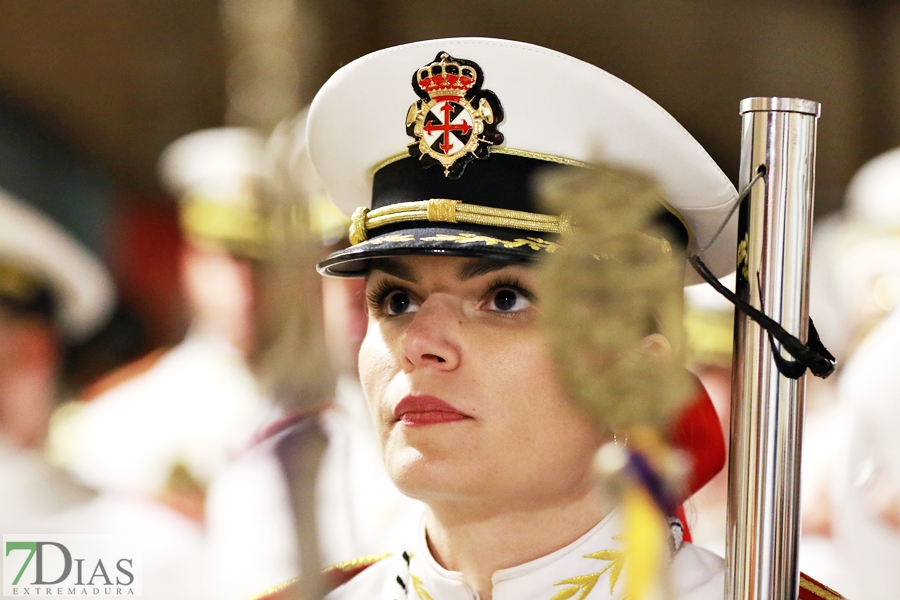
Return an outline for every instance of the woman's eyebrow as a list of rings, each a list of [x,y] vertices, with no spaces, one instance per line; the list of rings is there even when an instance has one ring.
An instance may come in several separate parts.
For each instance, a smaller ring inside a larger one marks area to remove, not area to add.
[[[421,279],[415,275],[415,271],[410,267],[404,263],[387,258],[372,261],[371,271],[377,270],[405,281],[412,283],[418,283]]]
[[[461,281],[466,281],[485,274],[500,270],[511,266],[511,262],[491,259],[472,259],[459,266],[457,270],[457,278]]]

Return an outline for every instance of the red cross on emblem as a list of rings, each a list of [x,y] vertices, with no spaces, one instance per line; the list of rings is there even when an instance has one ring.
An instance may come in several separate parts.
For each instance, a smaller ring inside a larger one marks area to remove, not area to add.
[[[458,131],[463,135],[468,134],[472,127],[464,118],[461,123],[455,124],[451,123],[451,116],[453,109],[451,101],[446,100],[441,107],[443,115],[443,121],[439,124],[430,123],[423,126],[423,130],[430,135],[438,134],[442,135],[440,147],[444,154],[449,154],[454,146],[450,136],[452,131]]]
[[[459,179],[467,165],[474,159],[487,159],[491,148],[503,144],[504,136],[496,128],[503,119],[503,108],[493,91],[480,89],[484,77],[480,67],[473,61],[454,58],[445,52],[439,52],[431,63],[417,69],[412,84],[419,98],[407,110],[406,133],[416,140],[408,145],[409,155],[419,160],[424,168],[440,165],[448,179]]]

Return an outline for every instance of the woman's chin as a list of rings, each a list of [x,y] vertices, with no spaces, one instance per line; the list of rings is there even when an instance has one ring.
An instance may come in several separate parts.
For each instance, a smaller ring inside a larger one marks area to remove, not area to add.
[[[459,496],[468,495],[474,479],[473,474],[469,473],[464,462],[459,459],[458,453],[433,451],[429,449],[424,450],[410,446],[395,448],[389,448],[386,457],[386,467],[391,478],[398,489],[405,495],[427,502],[438,497]]]

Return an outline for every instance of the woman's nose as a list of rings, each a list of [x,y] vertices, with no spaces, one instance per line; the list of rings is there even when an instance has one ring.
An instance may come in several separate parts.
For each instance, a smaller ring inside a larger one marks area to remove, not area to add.
[[[427,298],[413,318],[403,337],[403,362],[405,370],[411,370],[415,368],[432,368],[444,371],[452,371],[460,365],[461,355],[458,334],[461,321],[461,313],[453,299],[439,294],[433,294]]]

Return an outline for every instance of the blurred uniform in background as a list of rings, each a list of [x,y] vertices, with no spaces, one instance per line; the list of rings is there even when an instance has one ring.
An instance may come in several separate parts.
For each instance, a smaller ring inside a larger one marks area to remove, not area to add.
[[[844,297],[856,298],[851,310],[844,312],[860,326],[848,334],[852,343],[866,335],[852,353],[841,374],[837,391],[844,417],[849,429],[845,463],[839,465],[845,476],[846,495],[836,499],[835,530],[849,574],[848,596],[875,600],[896,598],[900,584],[900,573],[896,568],[900,561],[900,444],[897,429],[900,424],[900,312],[897,308],[900,292],[900,150],[895,149],[871,160],[860,169],[848,187],[846,214],[849,221],[837,263],[841,268]]]
[[[291,369],[305,341],[290,327],[288,309],[299,302],[293,282],[279,280],[283,258],[268,226],[273,211],[282,210],[292,198],[273,198],[263,193],[274,173],[264,172],[264,138],[246,129],[229,128],[196,132],[172,143],[159,160],[162,180],[181,203],[181,221],[186,243],[181,265],[183,290],[192,311],[189,331],[184,341],[171,350],[156,353],[92,386],[97,392],[60,420],[57,453],[81,480],[103,490],[137,492],[160,500],[204,525],[201,545],[189,534],[184,560],[204,571],[195,574],[200,587],[179,584],[197,597],[242,598],[297,575],[301,564],[287,461],[292,459],[276,452],[279,442],[313,421],[325,431],[329,442],[317,483],[318,518],[323,562],[338,562],[376,551],[394,536],[406,536],[419,521],[417,503],[401,495],[389,481],[380,460],[377,441],[356,376],[356,354],[367,324],[360,282],[333,281],[323,286],[326,349],[339,376],[331,403],[304,410],[276,391],[283,375],[270,367],[273,354],[288,352],[279,362]],[[348,223],[320,192],[305,165],[305,147],[290,149],[277,131],[271,146],[293,154],[276,158],[300,163],[290,175],[295,192],[311,196],[319,234],[337,244]],[[285,124],[293,129],[306,118]],[[306,349],[323,354],[319,346]]]
[[[8,113],[0,112],[0,251],[0,501],[0,534],[129,534],[141,537],[144,561],[144,597],[171,600],[197,598],[198,587],[191,582],[202,561],[199,526],[159,505],[132,496],[92,491],[45,460],[44,445],[54,407],[72,393],[62,367],[68,352],[96,334],[107,321],[115,305],[115,288],[110,274],[91,247],[102,248],[103,208],[107,190],[85,165],[72,163],[58,143],[37,133],[23,121],[8,127]]]
[[[66,344],[83,339],[102,325],[113,307],[115,293],[111,278],[99,259],[47,215],[0,188],[0,491],[0,533],[12,533],[87,502],[94,494],[44,461],[43,447],[52,411],[59,399],[59,378]]]
[[[399,542],[416,529],[422,509],[420,503],[401,494],[390,481],[381,460],[379,445],[358,378],[357,357],[367,324],[363,281],[355,280],[321,280],[310,266],[311,283],[320,286],[325,347],[337,382],[331,401],[317,407],[298,407],[291,398],[277,393],[281,380],[293,376],[279,369],[295,370],[303,352],[322,353],[290,328],[290,313],[298,308],[298,297],[292,291],[306,282],[296,280],[296,264],[286,264],[284,269],[273,268],[267,279],[266,307],[261,308],[271,325],[262,327],[268,357],[260,357],[260,376],[281,416],[260,433],[255,444],[226,467],[211,483],[206,507],[207,529],[211,558],[210,585],[215,599],[242,599],[300,575],[301,553],[294,516],[296,499],[292,494],[291,463],[302,458],[283,451],[290,436],[304,436],[304,428],[315,422],[326,435],[328,445],[321,460],[316,483],[316,517],[321,564],[329,565],[376,553]],[[305,111],[277,126],[266,149],[266,179],[272,219],[289,214],[292,207],[308,205],[313,236],[323,239],[322,255],[345,244],[349,221],[329,200],[312,168],[305,150]],[[285,256],[273,256],[272,266],[290,258]]]
[[[0,99],[0,493],[0,533],[13,533],[16,529],[85,502],[92,494],[46,462],[43,452],[51,415],[57,404],[72,392],[64,375],[65,363],[70,351],[96,333],[107,321],[113,311],[116,293],[112,279],[100,257],[104,246],[109,189],[103,175],[43,127],[39,120],[5,99]]]
[[[130,491],[159,498],[197,519],[202,519],[202,506],[206,485],[228,457],[244,448],[267,417],[268,403],[262,399],[250,366],[257,348],[254,314],[256,298],[254,276],[264,252],[256,193],[264,138],[248,129],[222,128],[195,132],[175,141],[164,152],[159,162],[162,182],[173,196],[178,197],[185,244],[181,259],[181,284],[191,312],[189,330],[183,342],[170,350],[157,352],[94,386],[99,392],[86,399],[62,421],[57,435],[61,448],[56,450],[70,470],[83,481],[97,488]]]

